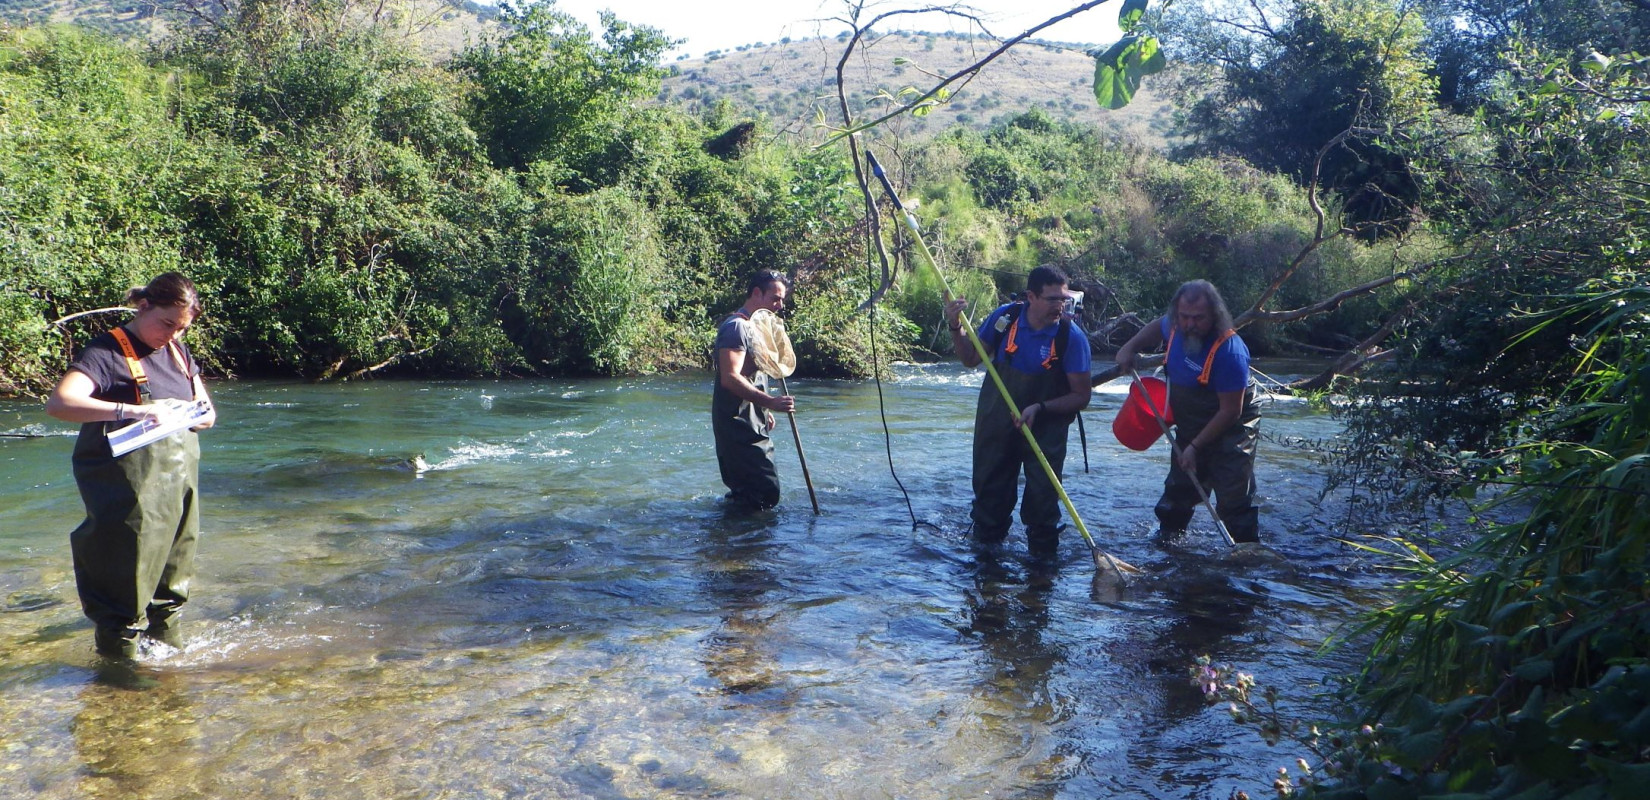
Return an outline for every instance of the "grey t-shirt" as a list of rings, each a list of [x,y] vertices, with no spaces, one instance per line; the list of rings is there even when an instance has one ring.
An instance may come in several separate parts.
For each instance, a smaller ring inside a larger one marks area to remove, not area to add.
[[[749,320],[737,314],[729,316],[718,329],[714,347],[717,351],[727,349],[749,353],[754,349],[755,329]],[[766,376],[758,373],[754,358],[746,358],[741,372],[759,387],[766,387]]]
[[[720,351],[725,349],[739,351],[749,354],[754,349],[755,329],[749,320],[738,314],[731,314],[719,327],[715,339],[713,356],[716,360],[712,407],[713,413],[718,416],[753,415],[752,420],[759,418],[755,413],[755,409],[723,386],[720,379]],[[754,357],[746,357],[740,372],[761,390],[767,389],[767,376],[757,370]]]
[[[92,397],[100,400],[132,404],[139,402],[137,388],[127,361],[112,333],[106,332],[94,338],[77,356],[69,368],[84,374],[96,385]],[[155,350],[128,331],[128,337],[148,380],[147,387],[153,399],[194,399],[193,378],[201,372],[188,350],[179,342],[185,369],[181,370],[170,348]]]

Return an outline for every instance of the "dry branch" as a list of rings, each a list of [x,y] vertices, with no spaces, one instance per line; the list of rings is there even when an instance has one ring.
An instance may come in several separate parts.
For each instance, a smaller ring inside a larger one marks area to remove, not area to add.
[[[852,32],[835,69],[837,103],[843,126],[840,133],[819,145],[823,148],[846,138],[857,184],[864,200],[866,218],[870,221],[870,237],[881,268],[880,284],[858,308],[865,312],[877,303],[893,285],[897,275],[896,267],[885,246],[876,200],[862,160],[858,134],[930,103],[944,90],[960,80],[965,85],[982,69],[1011,48],[1045,28],[1111,1],[1107,0],[1092,0],[1033,26],[1006,41],[981,59],[941,79],[921,95],[866,123],[855,123],[847,98],[845,70],[856,49],[878,23],[897,16],[936,13],[962,18],[985,31],[984,23],[964,5],[929,6],[913,9],[900,9],[879,14],[861,26],[860,19],[866,7],[862,0],[850,4],[847,18],[838,20],[848,24]]]

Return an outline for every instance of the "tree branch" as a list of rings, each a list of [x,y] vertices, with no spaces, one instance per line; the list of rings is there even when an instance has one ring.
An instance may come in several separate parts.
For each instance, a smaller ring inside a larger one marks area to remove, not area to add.
[[[1377,289],[1405,280],[1415,278],[1435,268],[1440,262],[1435,262],[1416,268],[1396,273],[1353,287],[1348,288],[1310,305],[1287,311],[1258,312],[1253,309],[1245,312],[1234,320],[1234,327],[1241,328],[1255,322],[1281,323],[1293,321],[1333,310],[1349,299],[1373,293]]]
[[[1397,329],[1398,325],[1412,313],[1414,307],[1412,303],[1395,312],[1374,332],[1349,350],[1332,365],[1313,377],[1291,383],[1287,387],[1294,391],[1315,391],[1329,388],[1337,376],[1350,374],[1370,363],[1388,360],[1394,356],[1395,350],[1374,350],[1376,346],[1387,338]]]
[[[1007,40],[980,60],[954,73],[933,86],[914,100],[900,106],[878,118],[843,131],[821,143],[818,147],[828,146],[848,136],[876,126],[910,111],[932,99],[951,84],[966,77],[970,77],[1009,49],[1043,29],[1104,4],[1112,0],[1092,0],[1036,25]],[[900,14],[937,12],[970,18],[972,17],[959,11],[957,6],[947,7],[931,7],[919,10],[905,10],[879,15],[865,29],[857,29],[850,44],[850,48],[862,35],[879,21]]]
[[[966,5],[928,6],[917,9],[901,9],[877,15],[861,26],[860,19],[865,10],[864,1],[851,4],[846,22],[853,31],[835,68],[837,103],[844,128],[817,147],[823,148],[847,138],[856,181],[863,197],[866,218],[869,222],[869,234],[881,268],[880,284],[856,310],[868,311],[892,288],[897,274],[896,264],[891,258],[884,241],[880,214],[861,155],[862,151],[858,134],[909,112],[933,99],[943,89],[960,80],[966,85],[980,70],[1016,44],[1049,26],[1110,1],[1093,0],[1034,26],[1006,41],[982,59],[942,79],[920,96],[867,123],[856,124],[847,97],[845,70],[850,60],[866,36],[880,22],[901,15],[937,13],[965,19],[985,31],[985,26],[978,17],[965,11]]]
[[[416,357],[427,353],[440,343],[438,342],[419,350],[399,353],[377,364],[352,372],[340,379],[345,382],[362,377],[389,367],[406,358]]]
[[[118,311],[122,312],[135,313],[136,309],[130,307],[119,306],[96,309],[80,312],[63,317],[50,323],[54,327],[60,327],[78,318],[96,314],[116,312]]]
[[[1249,310],[1239,317],[1245,324],[1256,316],[1265,313],[1264,307],[1305,262],[1309,256],[1330,239],[1353,232],[1345,226],[1338,227],[1334,233],[1326,233],[1327,216],[1319,198],[1319,185],[1323,161],[1329,152],[1355,135],[1374,132],[1370,129],[1353,126],[1343,131],[1328,141],[1317,153],[1307,191],[1308,202],[1317,222],[1312,240],[1298,252],[1284,271],[1260,295]]]

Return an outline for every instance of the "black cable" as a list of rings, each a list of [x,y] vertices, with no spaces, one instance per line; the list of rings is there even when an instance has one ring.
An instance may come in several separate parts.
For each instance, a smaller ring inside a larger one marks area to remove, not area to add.
[[[1079,411],[1076,416],[1076,420],[1078,425],[1084,464],[1084,473],[1087,475],[1090,471],[1086,433],[1084,426],[1082,413]]]
[[[917,530],[921,523],[917,520],[910,496],[897,473],[891,448],[891,433],[886,417],[886,405],[880,377],[880,363],[877,344],[875,321],[876,310],[875,294],[877,282],[872,262],[873,247],[870,238],[872,234],[872,226],[866,225],[866,257],[867,271],[873,299],[868,305],[869,335],[871,351],[873,380],[876,386],[879,406],[879,414],[884,434],[886,455],[891,476],[902,494],[912,522],[912,531]],[[875,210],[875,202],[871,205]]]

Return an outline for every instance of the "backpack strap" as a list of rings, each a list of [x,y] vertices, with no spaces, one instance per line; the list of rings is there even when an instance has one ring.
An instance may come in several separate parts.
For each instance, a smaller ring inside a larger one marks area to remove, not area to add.
[[[1006,352],[1010,354],[1016,352],[1017,346],[1014,340],[1013,333],[1017,328],[1017,321],[1027,305],[1022,302],[1015,302],[1000,316],[989,331],[991,338],[989,345],[990,357],[995,360],[998,349],[1001,345],[1006,331],[1009,339]]]
[[[1063,365],[1063,353],[1069,346],[1069,340],[1072,333],[1073,326],[1070,318],[1062,315],[1055,337],[1051,345],[1050,355],[1042,364],[1047,369],[1054,369]]]

